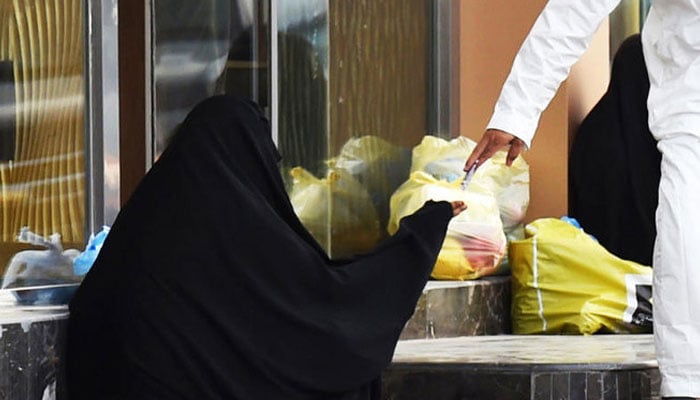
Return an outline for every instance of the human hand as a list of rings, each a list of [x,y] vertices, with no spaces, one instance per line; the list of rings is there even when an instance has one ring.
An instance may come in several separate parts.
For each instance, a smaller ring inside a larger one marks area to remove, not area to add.
[[[462,201],[452,201],[451,204],[452,206],[453,216],[457,216],[458,215],[462,212],[467,209],[467,205]]]
[[[503,147],[510,145],[506,160],[506,165],[511,166],[513,161],[525,150],[525,143],[513,135],[501,130],[493,129],[487,129],[467,160],[465,164],[464,171],[468,171],[474,164],[481,165]]]

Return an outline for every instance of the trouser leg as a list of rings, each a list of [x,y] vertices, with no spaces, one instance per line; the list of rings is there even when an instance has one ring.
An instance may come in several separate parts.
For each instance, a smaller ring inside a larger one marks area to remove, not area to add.
[[[654,331],[657,357],[662,378],[661,396],[681,396],[700,397],[700,136],[689,134],[678,134],[659,140],[659,148],[662,154],[659,205],[657,211],[657,237],[654,252]]]

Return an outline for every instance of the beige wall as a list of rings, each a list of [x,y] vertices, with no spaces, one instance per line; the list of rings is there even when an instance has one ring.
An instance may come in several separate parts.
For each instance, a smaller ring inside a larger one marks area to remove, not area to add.
[[[459,133],[476,140],[480,137],[489,118],[503,82],[508,74],[513,59],[520,45],[546,1],[538,0],[514,3],[510,0],[463,0],[457,3],[455,13],[458,17],[459,45],[458,89]],[[607,85],[608,65],[607,21],[597,36],[589,52],[573,70],[570,80],[564,83],[543,115],[531,149],[524,154],[531,167],[531,199],[526,222],[541,217],[557,217],[568,213],[568,187],[567,178],[569,139],[569,127],[575,128],[588,111],[597,101]]]
[[[572,139],[581,122],[607,89],[610,72],[609,60],[610,48],[610,32],[609,25],[606,21],[600,28],[594,37],[589,49],[572,69],[567,83],[569,123],[569,138]]]

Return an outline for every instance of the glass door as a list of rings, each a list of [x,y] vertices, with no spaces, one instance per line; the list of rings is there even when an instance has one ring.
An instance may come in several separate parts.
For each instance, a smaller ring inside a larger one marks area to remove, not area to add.
[[[117,102],[116,0],[96,2],[81,0],[0,0],[0,288],[0,309],[19,292],[15,289],[38,285],[74,284],[80,280],[73,267],[73,260],[83,249],[90,233],[113,220],[118,208],[119,174],[117,112],[112,113]]]

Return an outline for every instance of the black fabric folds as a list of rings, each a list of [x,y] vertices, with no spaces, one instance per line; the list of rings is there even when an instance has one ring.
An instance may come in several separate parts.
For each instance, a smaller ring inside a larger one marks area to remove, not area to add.
[[[647,265],[651,265],[655,234],[655,211],[657,206],[661,156],[648,126],[647,100],[649,88],[649,81],[644,61],[640,34],[627,38],[620,47],[613,61],[610,84],[607,91],[581,124],[572,145],[569,167],[571,187],[571,215],[577,219],[586,231],[596,237],[607,250],[621,258]]]
[[[414,214],[403,219],[399,231],[368,254],[345,260],[330,260],[297,218],[285,191],[277,165],[280,158],[271,139],[268,123],[254,103],[224,95],[205,100],[190,113],[171,143],[121,210],[97,259],[70,304],[68,336],[68,387],[71,400],[90,399],[231,399],[378,399],[379,377],[391,359],[400,332],[413,311],[441,247],[452,210],[448,202],[429,202]]]

